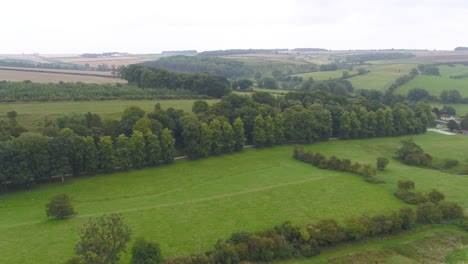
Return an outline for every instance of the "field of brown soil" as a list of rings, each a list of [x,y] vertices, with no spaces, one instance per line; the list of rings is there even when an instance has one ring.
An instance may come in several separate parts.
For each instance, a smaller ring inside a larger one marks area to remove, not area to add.
[[[468,61],[468,51],[415,51],[410,53],[416,54],[416,58],[411,58],[412,61],[416,61],[439,62],[461,62]]]
[[[93,75],[104,76],[111,77],[115,77],[110,73],[112,72],[94,71],[86,71],[74,70],[56,69],[38,68],[18,67],[10,67],[0,66],[1,71],[2,70],[10,70],[21,71],[42,72],[61,73],[68,74]]]
[[[128,83],[125,80],[111,76],[99,76],[86,74],[72,73],[74,71],[60,72],[47,72],[29,71],[21,70],[1,69],[0,67],[0,81],[4,80],[9,81],[24,81],[28,80],[34,82],[54,83],[63,82],[71,82],[94,83]]]
[[[153,60],[151,59],[143,59],[137,56],[122,56],[120,57],[110,57],[90,58],[78,57],[56,58],[54,59],[66,63],[76,64],[83,65],[88,64],[92,67],[97,67],[98,65],[105,64],[110,67],[113,65],[116,67],[124,65],[134,64]]]

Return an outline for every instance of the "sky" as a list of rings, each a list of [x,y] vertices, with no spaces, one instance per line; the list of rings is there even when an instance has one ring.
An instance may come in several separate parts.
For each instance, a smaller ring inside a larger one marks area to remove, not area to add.
[[[119,0],[16,0],[2,2],[0,20],[0,54],[40,53],[45,54],[68,54],[114,52],[143,53],[158,53],[169,50],[195,50],[199,51],[232,49],[309,48],[323,48],[335,50],[364,49],[423,49],[452,50],[458,46],[468,46],[468,1],[464,0],[385,0],[309,0],[237,0],[233,1],[211,0],[129,0],[125,1]]]

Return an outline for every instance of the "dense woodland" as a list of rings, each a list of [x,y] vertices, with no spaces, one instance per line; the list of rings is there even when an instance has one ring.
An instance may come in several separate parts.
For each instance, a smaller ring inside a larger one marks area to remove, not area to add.
[[[120,120],[102,120],[98,115],[90,113],[85,115],[73,114],[58,117],[54,122],[48,122],[39,131],[28,132],[16,122],[16,112],[9,113],[8,120],[0,122],[0,167],[0,182],[25,185],[48,180],[50,176],[70,173],[76,176],[86,173],[91,174],[101,171],[123,170],[157,165],[171,162],[177,151],[194,159],[241,150],[245,144],[253,144],[257,147],[265,147],[287,143],[310,143],[327,140],[331,137],[338,137],[342,139],[364,138],[423,133],[434,119],[430,106],[422,102],[412,103],[408,101],[385,105],[378,99],[367,99],[363,97],[352,99],[320,91],[310,92],[290,93],[282,97],[275,97],[268,93],[258,92],[251,96],[232,94],[225,96],[220,102],[210,106],[205,101],[196,101],[193,106],[193,114],[171,108],[164,110],[157,104],[151,113],[146,113],[138,107],[130,107],[125,110]]]
[[[208,73],[186,74],[159,68],[149,68],[137,65],[131,65],[129,66],[120,68],[120,76],[132,84],[137,84],[139,88],[158,89],[178,90],[181,89],[190,91],[197,94],[211,96],[209,97],[219,98],[231,92],[230,84],[228,80],[224,77]]]

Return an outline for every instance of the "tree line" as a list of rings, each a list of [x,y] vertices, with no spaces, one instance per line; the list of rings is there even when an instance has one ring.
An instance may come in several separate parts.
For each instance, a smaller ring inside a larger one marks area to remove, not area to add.
[[[194,159],[241,150],[245,144],[253,144],[257,147],[266,147],[287,143],[310,143],[327,140],[331,137],[339,137],[343,139],[364,138],[423,133],[433,120],[430,106],[422,102],[414,103],[409,102],[397,103],[393,107],[382,105],[376,111],[372,110],[374,106],[364,98],[349,100],[343,97],[320,91],[314,92],[290,93],[282,97],[275,97],[269,93],[257,92],[251,96],[232,94],[225,96],[220,102],[210,106],[204,101],[194,102],[192,114],[171,108],[162,109],[158,103],[152,112],[146,113],[138,107],[130,107],[125,110],[119,120],[101,120],[100,116],[92,113],[59,116],[54,122],[45,122],[39,133],[27,132],[15,123],[15,115],[10,116],[5,129],[1,129],[3,141],[0,146],[0,163],[3,168],[0,173],[0,180],[24,183],[32,181],[40,181],[52,175],[62,175],[68,173],[79,175],[83,172],[110,171],[117,166],[121,169],[138,168],[170,162],[174,156],[174,147]]]

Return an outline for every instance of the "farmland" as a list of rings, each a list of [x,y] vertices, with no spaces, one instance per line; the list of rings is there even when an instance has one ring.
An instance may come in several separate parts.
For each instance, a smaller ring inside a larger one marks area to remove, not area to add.
[[[255,231],[276,225],[289,219],[296,224],[303,224],[326,218],[334,218],[340,221],[352,215],[385,213],[403,206],[402,202],[393,196],[398,179],[412,179],[416,184],[416,190],[425,192],[435,188],[446,194],[447,199],[458,202],[464,207],[468,208],[468,201],[465,188],[468,184],[468,178],[405,165],[391,158],[401,138],[381,138],[377,139],[325,142],[307,146],[310,150],[366,163],[374,163],[377,156],[384,156],[391,159],[387,169],[378,176],[385,179],[386,183],[378,185],[367,183],[360,177],[347,173],[319,169],[294,160],[291,156],[292,146],[284,146],[266,149],[247,149],[239,153],[195,161],[181,160],[172,165],[157,168],[90,177],[67,179],[66,184],[56,183],[41,186],[27,191],[11,193],[2,196],[1,214],[7,217],[0,219],[0,229],[4,238],[0,242],[3,253],[0,260],[6,263],[20,263],[46,262],[52,258],[58,262],[63,262],[72,255],[73,246],[78,238],[77,230],[89,217],[111,212],[122,212],[134,232],[134,237],[142,236],[161,243],[165,257],[184,255],[210,249],[218,238],[227,238],[233,231]],[[454,158],[464,162],[464,151],[468,146],[467,137],[450,137],[433,133],[413,137],[416,143],[421,145],[425,151],[437,158]],[[72,198],[79,215],[64,221],[48,221],[45,216],[44,205],[49,197],[59,193],[68,193]],[[448,149],[440,149],[440,141],[446,142]],[[130,257],[127,253],[121,263],[127,263]]]
[[[468,73],[468,66],[456,65],[455,67],[443,66],[439,66],[440,70],[441,76],[433,76],[421,75],[417,77],[411,81],[400,87],[396,91],[402,94],[407,94],[410,89],[417,88],[422,88],[427,90],[429,94],[435,96],[439,96],[443,90],[458,90],[462,97],[468,97],[468,78],[454,79],[450,78],[451,75],[454,75]]]
[[[126,81],[116,77],[112,76],[108,73],[100,73],[80,71],[64,70],[31,69],[29,68],[8,68],[2,67],[0,70],[0,81],[4,80],[7,81],[26,81],[51,83],[66,82],[98,83],[127,83]]]
[[[0,117],[5,117],[7,112],[14,111],[18,112],[18,122],[28,128],[33,128],[37,122],[43,122],[46,117],[49,120],[54,120],[56,116],[74,113],[84,114],[90,112],[98,114],[104,118],[118,118],[125,108],[132,106],[138,106],[146,112],[152,111],[157,103],[160,103],[162,108],[167,108],[171,107],[189,112],[191,112],[192,105],[195,100],[115,100],[111,101],[89,101],[67,102],[43,102],[21,103],[4,103],[0,104]],[[212,99],[214,100],[206,100],[211,104],[220,100]]]

